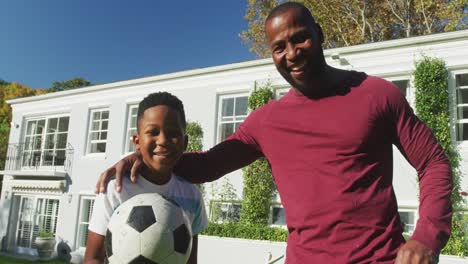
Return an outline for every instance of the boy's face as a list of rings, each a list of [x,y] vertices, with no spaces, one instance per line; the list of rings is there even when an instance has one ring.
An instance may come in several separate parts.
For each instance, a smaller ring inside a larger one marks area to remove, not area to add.
[[[165,105],[158,105],[145,110],[138,124],[139,132],[133,138],[136,147],[141,153],[145,165],[151,170],[161,174],[169,174],[187,146],[187,138],[184,131],[180,115],[177,111]]]

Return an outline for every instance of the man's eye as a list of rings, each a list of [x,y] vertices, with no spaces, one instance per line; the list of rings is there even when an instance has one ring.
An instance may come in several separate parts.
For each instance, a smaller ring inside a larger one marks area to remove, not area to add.
[[[308,38],[309,37],[305,34],[299,34],[297,35],[296,35],[290,40],[294,43],[301,43],[305,42]]]

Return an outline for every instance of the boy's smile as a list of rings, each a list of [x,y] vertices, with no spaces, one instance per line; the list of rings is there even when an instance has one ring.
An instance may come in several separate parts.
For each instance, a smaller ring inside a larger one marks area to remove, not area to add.
[[[134,136],[134,142],[137,148],[140,152],[147,170],[147,175],[157,175],[157,177],[148,177],[148,179],[160,184],[169,180],[172,169],[175,165],[185,149],[187,140],[184,131],[180,115],[177,111],[165,105],[158,105],[153,107],[146,109],[138,124],[139,129],[138,134]]]

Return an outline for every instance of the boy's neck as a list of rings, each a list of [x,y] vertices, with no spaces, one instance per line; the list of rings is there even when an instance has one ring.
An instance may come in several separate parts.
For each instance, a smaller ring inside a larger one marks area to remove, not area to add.
[[[166,184],[170,181],[172,174],[170,171],[165,173],[148,168],[144,163],[140,172],[140,173],[145,179],[154,184],[158,185],[162,185]]]

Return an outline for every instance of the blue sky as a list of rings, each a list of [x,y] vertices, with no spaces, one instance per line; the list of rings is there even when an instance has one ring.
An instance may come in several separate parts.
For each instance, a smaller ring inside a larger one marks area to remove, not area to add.
[[[11,82],[15,81],[34,88],[46,88],[51,86],[53,81],[62,81],[77,77],[82,77],[94,83],[104,83],[184,70],[207,67],[255,59],[254,55],[248,51],[248,47],[240,42],[239,33],[248,27],[244,17],[247,0],[238,0],[218,1],[214,0],[184,1],[169,1],[147,0],[130,1],[118,0],[79,0],[74,1],[60,0],[6,0],[0,2],[0,79]]]

